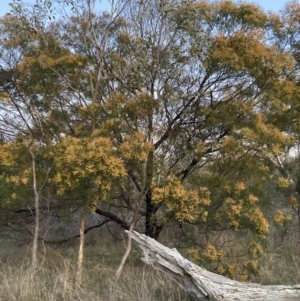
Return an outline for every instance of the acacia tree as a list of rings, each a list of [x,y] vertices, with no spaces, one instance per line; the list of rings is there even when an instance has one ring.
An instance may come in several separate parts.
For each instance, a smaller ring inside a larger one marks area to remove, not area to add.
[[[240,256],[246,251],[255,256],[263,250],[257,242],[268,233],[268,222],[263,213],[264,181],[272,171],[276,159],[293,140],[291,126],[285,119],[287,111],[295,106],[286,92],[297,88],[295,80],[297,73],[295,54],[284,47],[280,29],[280,17],[266,14],[253,4],[228,2],[140,1],[117,2],[110,12],[94,13],[92,1],[76,1],[72,7],[73,14],[52,22],[39,22],[37,28],[32,23],[33,17],[8,16],[2,20],[2,32],[8,36],[2,43],[2,70],[1,95],[3,110],[10,108],[10,114],[19,114],[19,110],[24,110],[33,130],[38,133],[39,129],[35,124],[36,114],[43,123],[43,147],[48,155],[55,163],[49,186],[56,199],[69,205],[102,200],[101,206],[94,211],[128,230],[130,216],[139,196],[146,192],[139,214],[147,235],[158,238],[162,229],[175,221],[185,234],[182,243],[193,241],[196,247],[189,250],[199,260],[218,262],[216,268],[222,273],[247,275],[256,269],[255,263],[246,261],[239,270],[235,261],[225,264],[223,260],[233,249],[221,248],[227,240],[241,233],[253,242],[247,246],[242,238],[236,249]],[[3,117],[1,126],[7,140],[13,140],[27,133],[22,117],[17,125]],[[11,24],[18,24],[26,32],[25,39],[16,38]],[[13,134],[13,138],[8,137],[8,128]]]

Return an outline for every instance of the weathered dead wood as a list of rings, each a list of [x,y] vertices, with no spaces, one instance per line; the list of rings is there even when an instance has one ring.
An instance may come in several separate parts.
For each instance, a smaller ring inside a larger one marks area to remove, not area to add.
[[[197,300],[226,301],[285,301],[300,301],[300,285],[289,286],[277,285],[263,286],[258,284],[235,281],[208,271],[194,264],[181,256],[176,249],[169,249],[153,239],[137,232],[130,232],[126,231],[129,236],[138,243],[143,251],[143,256],[142,260],[147,264],[152,265],[154,268],[164,272],[177,282],[187,293]]]

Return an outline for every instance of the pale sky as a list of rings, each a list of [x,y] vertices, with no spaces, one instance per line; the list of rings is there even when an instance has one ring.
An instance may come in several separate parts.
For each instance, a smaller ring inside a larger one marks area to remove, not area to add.
[[[8,4],[12,2],[12,0],[0,0],[0,17],[10,12],[11,8]],[[108,4],[109,2],[109,0],[96,0],[97,3],[99,3],[99,7],[103,8],[104,6],[104,10],[106,8],[109,8]],[[26,3],[35,4],[33,3],[40,2],[37,0],[22,0]]]
[[[256,3],[260,5],[263,9],[268,11],[270,10],[276,12],[278,12],[284,5],[287,1],[285,0],[254,0],[248,2]],[[2,16],[10,11],[10,8],[9,3],[12,1],[10,0],[0,0],[0,16]],[[28,0],[26,2],[36,3],[36,0]],[[96,0],[100,3],[102,3],[102,6],[106,1],[102,1]]]

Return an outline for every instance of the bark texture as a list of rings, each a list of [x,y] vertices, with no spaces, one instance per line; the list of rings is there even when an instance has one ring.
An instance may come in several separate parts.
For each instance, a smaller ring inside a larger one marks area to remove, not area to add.
[[[137,242],[143,251],[143,256],[142,260],[147,264],[151,265],[155,268],[165,273],[175,280],[182,288],[196,300],[225,301],[296,301],[300,301],[300,285],[289,286],[277,285],[264,286],[259,284],[235,281],[217,274],[208,271],[183,258],[177,250],[168,248],[153,239],[135,231],[131,232],[126,231],[129,236]]]

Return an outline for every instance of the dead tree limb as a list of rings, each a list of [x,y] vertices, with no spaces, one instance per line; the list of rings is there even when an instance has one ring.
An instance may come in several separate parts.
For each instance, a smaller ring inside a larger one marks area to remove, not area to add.
[[[215,301],[285,301],[300,301],[300,285],[289,286],[275,285],[264,286],[259,284],[235,281],[217,274],[208,271],[202,268],[182,257],[176,249],[169,249],[153,239],[135,231],[132,232],[126,231],[129,236],[138,243],[143,252],[143,256],[142,261],[167,274],[173,279],[189,294],[196,300],[202,301],[206,300]]]

